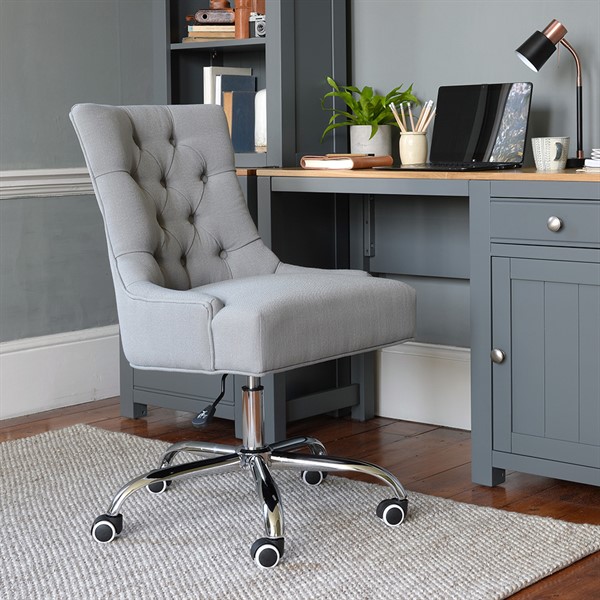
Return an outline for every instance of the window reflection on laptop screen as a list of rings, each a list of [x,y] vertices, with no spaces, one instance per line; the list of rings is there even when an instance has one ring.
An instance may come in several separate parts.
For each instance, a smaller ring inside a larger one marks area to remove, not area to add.
[[[470,163],[475,162],[511,163],[516,166],[522,164],[525,148],[532,88],[532,84],[528,82],[515,83],[445,86],[439,87],[430,156],[430,163],[443,162]]]

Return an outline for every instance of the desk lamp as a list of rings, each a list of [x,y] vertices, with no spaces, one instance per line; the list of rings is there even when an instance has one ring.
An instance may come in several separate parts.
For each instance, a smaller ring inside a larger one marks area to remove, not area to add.
[[[577,53],[564,37],[568,31],[558,20],[553,20],[542,32],[537,31],[522,44],[516,51],[518,57],[531,69],[537,73],[555,51],[558,43],[562,44],[572,55],[575,61],[577,73],[576,87],[577,99],[577,157],[567,160],[567,168],[578,168],[584,165],[584,156],[582,138],[582,80],[580,59]]]

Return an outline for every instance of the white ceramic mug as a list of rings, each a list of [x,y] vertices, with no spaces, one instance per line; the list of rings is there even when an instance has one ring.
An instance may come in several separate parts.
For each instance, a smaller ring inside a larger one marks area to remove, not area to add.
[[[426,163],[428,148],[426,133],[424,132],[407,132],[400,135],[399,148],[400,162],[405,165]]]
[[[551,171],[559,171],[565,169],[569,148],[570,137],[540,137],[531,139],[535,163],[537,170],[546,172]]]

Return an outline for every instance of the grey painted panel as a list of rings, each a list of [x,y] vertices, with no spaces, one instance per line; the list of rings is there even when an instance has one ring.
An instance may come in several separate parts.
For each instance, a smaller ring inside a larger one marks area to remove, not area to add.
[[[544,345],[545,355],[545,437],[575,442],[579,440],[579,311],[578,286],[573,284],[548,282],[544,287],[545,304],[544,313],[545,337]]]
[[[580,442],[586,444],[594,444],[600,446],[600,279],[590,285],[580,285],[579,290],[579,351],[580,363],[579,367],[580,375],[580,416],[579,420]]]
[[[469,279],[469,225],[468,200],[464,198],[445,198],[425,196],[375,196],[373,200],[374,210],[374,253],[370,262],[370,271],[382,273],[399,273],[424,276]]]
[[[109,325],[117,322],[116,308],[101,217],[94,196],[85,196],[13,199],[0,201],[0,341],[32,337]]]
[[[492,263],[492,343],[490,349],[499,349],[506,355],[503,363],[492,363],[493,423],[493,446],[495,450],[511,451],[512,409],[511,397],[512,393],[511,366],[514,362],[511,347],[511,298],[510,275],[510,261],[505,258],[493,258]]]
[[[536,202],[519,200],[517,201],[493,201],[491,208],[492,225],[491,230],[492,238],[501,238],[528,241],[545,241],[553,243],[585,243],[600,245],[600,203],[592,202]],[[548,229],[547,222],[551,216],[558,217],[564,224],[558,232],[554,232]]]
[[[596,468],[586,467],[575,464],[570,464],[563,462],[499,452],[493,452],[493,462],[495,466],[507,469],[526,472],[547,477],[564,479],[599,486],[600,484],[600,470]]]
[[[474,482],[484,485],[497,485],[505,480],[505,471],[492,463],[493,427],[492,400],[492,365],[489,354],[492,347],[491,282],[489,248],[490,222],[489,195],[490,184],[484,181],[474,181],[469,184],[470,200],[470,234],[471,250],[470,313],[471,343],[471,396],[472,450],[472,478]]]
[[[157,406],[190,413],[189,417],[191,422],[193,417],[205,408],[209,406],[212,400],[206,399],[196,399],[183,396],[171,395],[144,389],[134,390],[133,396],[135,404]],[[234,419],[234,406],[231,404],[219,404],[215,415],[219,418],[230,419]]]
[[[211,402],[220,394],[221,375],[209,375],[193,373],[180,373],[151,370],[133,369],[133,385],[135,390],[144,389],[156,392],[163,392],[167,395],[186,396],[195,400],[200,399],[207,400]],[[225,404],[232,404],[234,399],[233,378],[229,376],[226,382],[226,393],[222,401]]]
[[[555,247],[540,245],[541,246],[505,244],[495,243],[491,245],[491,252],[492,256],[502,256],[520,258],[526,258],[578,262],[587,262],[596,263],[600,262],[600,252],[594,249]]]
[[[512,431],[540,436],[544,436],[544,287],[543,283],[527,281],[513,281],[511,298],[512,312],[511,332],[512,336],[512,369],[513,375],[512,410]],[[494,402],[508,399],[494,397]]]
[[[470,305],[469,296],[469,282],[465,280],[421,277],[400,274],[398,275],[388,275],[389,278],[403,281],[414,287],[417,293],[417,313],[416,340],[421,342],[462,347],[471,347],[471,333],[469,309]],[[489,357],[489,346],[487,352]]]
[[[528,260],[512,259],[511,264],[511,277],[514,279],[529,279],[538,281],[574,283],[583,283],[599,281],[600,276],[600,264],[535,260]]]
[[[341,178],[312,176],[310,177],[278,177],[273,179],[273,191],[306,192],[321,192],[359,194],[390,194],[412,196],[416,195],[429,196],[468,196],[468,181],[453,180],[409,179],[377,179],[366,177],[339,177]]]
[[[568,441],[513,434],[513,452],[517,454],[576,464],[589,467],[600,468],[600,447],[596,446],[586,445]]]
[[[600,184],[592,182],[543,182],[527,181],[519,182],[493,181],[491,184],[491,197],[559,199],[565,199],[600,200]]]

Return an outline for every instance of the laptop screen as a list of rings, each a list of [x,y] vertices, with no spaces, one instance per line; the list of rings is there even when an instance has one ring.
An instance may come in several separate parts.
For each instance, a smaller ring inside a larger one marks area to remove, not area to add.
[[[530,82],[513,83],[443,86],[439,88],[430,155],[430,162],[497,162],[521,164],[524,156],[532,87]]]

